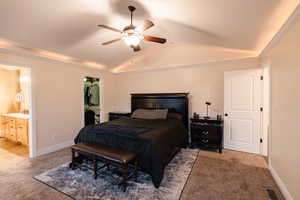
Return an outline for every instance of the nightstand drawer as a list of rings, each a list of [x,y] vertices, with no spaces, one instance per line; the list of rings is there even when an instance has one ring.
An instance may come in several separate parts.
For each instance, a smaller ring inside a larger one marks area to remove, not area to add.
[[[190,125],[191,141],[192,147],[197,147],[205,149],[218,149],[220,153],[222,153],[223,143],[223,121],[220,121],[212,119],[205,120],[203,119],[191,119],[192,123]]]
[[[216,139],[206,138],[202,138],[197,136],[193,136],[192,139],[193,140],[195,145],[200,145],[206,147],[218,147],[219,145],[219,141]]]
[[[213,147],[217,147],[219,146],[219,142],[215,139],[207,139],[209,138],[205,139],[203,137],[200,141],[199,139],[199,142],[202,146],[211,148]]]
[[[192,135],[198,135],[204,138],[216,138],[216,139],[221,137],[220,132],[220,127],[216,126],[203,126],[196,128],[192,127],[191,132]]]

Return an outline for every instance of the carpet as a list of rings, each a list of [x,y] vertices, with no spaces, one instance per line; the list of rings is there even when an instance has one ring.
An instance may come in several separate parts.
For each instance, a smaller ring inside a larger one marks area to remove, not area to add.
[[[125,193],[117,185],[120,179],[109,170],[103,169],[95,181],[91,170],[78,169],[72,170],[68,168],[68,164],[64,164],[34,177],[37,180],[65,194],[74,199],[79,200],[105,199],[106,200],[174,200],[178,200],[180,197],[195,162],[198,155],[198,150],[182,149],[172,160],[165,169],[164,179],[163,180],[160,187],[156,189],[153,184],[149,175],[139,172],[137,182],[129,181],[129,185]]]

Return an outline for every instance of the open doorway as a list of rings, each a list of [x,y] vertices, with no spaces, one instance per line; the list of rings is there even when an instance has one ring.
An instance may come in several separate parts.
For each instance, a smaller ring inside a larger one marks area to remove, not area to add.
[[[29,137],[29,126],[30,116],[29,112],[31,107],[30,103],[30,83],[31,77],[30,70],[26,68],[3,65],[0,64],[0,156],[4,158],[7,157],[9,159],[10,155],[28,158],[29,156],[29,146],[30,142]]]
[[[85,77],[84,80],[84,124],[85,126],[94,124],[98,124],[101,122],[100,117],[100,91],[100,80],[99,78],[91,77]]]

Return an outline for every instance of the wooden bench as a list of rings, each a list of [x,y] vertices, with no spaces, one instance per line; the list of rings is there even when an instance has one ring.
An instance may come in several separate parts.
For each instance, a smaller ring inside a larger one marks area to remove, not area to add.
[[[82,143],[71,146],[72,154],[72,161],[69,166],[73,170],[78,167],[85,167],[94,171],[94,178],[97,179],[98,171],[106,166],[110,170],[110,165],[114,165],[121,169],[122,181],[118,184],[123,187],[123,191],[125,192],[128,185],[127,181],[131,178],[135,176],[135,181],[137,179],[138,165],[135,153],[130,152],[109,147],[97,144],[87,144]],[[82,156],[93,162],[93,166],[92,168],[87,165],[84,165],[81,158]],[[100,167],[98,167],[98,161],[105,163]],[[129,175],[129,169],[132,168],[134,172]]]

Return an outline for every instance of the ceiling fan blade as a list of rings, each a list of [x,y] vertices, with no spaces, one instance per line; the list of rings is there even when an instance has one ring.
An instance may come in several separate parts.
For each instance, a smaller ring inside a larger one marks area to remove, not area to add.
[[[102,43],[102,45],[107,45],[121,40],[123,38],[118,38],[116,39]]]
[[[162,44],[166,42],[167,40],[168,39],[161,38],[150,36],[145,35],[144,38],[145,40],[153,42],[161,43]]]
[[[140,51],[141,49],[139,45],[135,46],[130,46],[133,48],[134,52]]]
[[[154,23],[149,20],[145,20],[143,24],[142,24],[137,27],[136,28],[137,31],[142,32],[143,32],[148,29],[152,27],[153,25],[154,27]]]
[[[117,32],[122,33],[122,31],[118,29],[105,25],[97,25],[100,27],[111,30]]]

